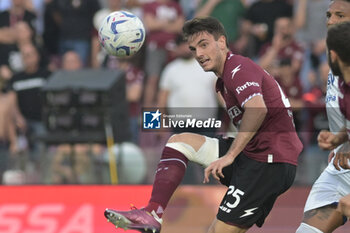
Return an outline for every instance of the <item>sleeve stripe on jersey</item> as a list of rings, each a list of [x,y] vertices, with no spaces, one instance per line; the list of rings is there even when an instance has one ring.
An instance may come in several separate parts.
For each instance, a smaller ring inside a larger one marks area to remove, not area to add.
[[[243,109],[243,107],[247,101],[248,101],[254,97],[259,95],[262,96],[262,94],[260,93],[255,93],[253,94],[248,97],[242,102],[241,106]]]

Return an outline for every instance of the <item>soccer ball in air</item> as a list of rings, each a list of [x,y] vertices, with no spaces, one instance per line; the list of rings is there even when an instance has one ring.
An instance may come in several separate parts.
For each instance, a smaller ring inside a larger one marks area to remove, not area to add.
[[[135,15],[129,12],[125,11],[115,11],[106,16],[103,21],[99,29],[99,39],[101,46],[105,49],[108,54],[113,55],[119,57],[125,57],[130,56],[134,54],[140,49],[144,42],[145,38],[145,30],[142,21]]]

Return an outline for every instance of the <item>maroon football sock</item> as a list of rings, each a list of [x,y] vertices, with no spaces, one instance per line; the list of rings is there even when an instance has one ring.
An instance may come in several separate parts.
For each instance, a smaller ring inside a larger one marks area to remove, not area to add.
[[[182,180],[186,170],[188,159],[180,152],[176,150],[169,147],[165,147],[162,153],[162,155],[156,171],[155,180],[153,184],[153,188],[150,201],[146,207],[145,206],[146,211],[151,212],[153,209],[159,217],[162,217],[164,209],[165,209],[172,195]]]

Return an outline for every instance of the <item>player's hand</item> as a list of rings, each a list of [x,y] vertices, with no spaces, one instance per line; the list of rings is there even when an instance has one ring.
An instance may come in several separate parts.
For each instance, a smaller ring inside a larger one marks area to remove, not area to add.
[[[336,135],[332,133],[327,130],[322,130],[318,135],[318,137],[317,138],[319,147],[324,150],[332,150],[336,148],[337,146],[335,142],[337,138],[337,136]]]
[[[348,160],[350,157],[350,148],[349,143],[346,143],[342,145],[342,146],[336,154],[334,159],[333,164],[337,170],[341,170],[341,168],[346,169],[350,169],[349,160]]]
[[[224,176],[222,172],[223,168],[232,164],[234,160],[234,159],[232,156],[226,155],[211,163],[204,171],[204,178],[203,183],[208,183],[210,174],[217,180],[220,181],[220,178],[224,178]]]
[[[339,203],[337,207],[337,211],[341,213],[341,214],[346,216],[349,217],[350,217],[350,195],[349,195],[342,197],[339,201]]]

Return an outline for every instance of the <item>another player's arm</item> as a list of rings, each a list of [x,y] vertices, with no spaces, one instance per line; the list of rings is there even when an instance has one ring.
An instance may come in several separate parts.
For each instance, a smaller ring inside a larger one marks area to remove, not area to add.
[[[215,179],[220,180],[220,177],[224,177],[222,170],[225,167],[233,163],[234,159],[239,155],[256,133],[264,120],[267,113],[267,108],[263,99],[261,95],[257,95],[252,98],[245,103],[244,107],[245,111],[242,118],[238,134],[232,144],[225,156],[222,157],[218,160],[210,164],[205,170],[204,183],[209,182],[209,175],[212,174]]]
[[[341,170],[341,168],[346,169],[350,169],[349,163],[350,153],[350,142],[348,141],[342,144],[342,145],[335,155],[333,162],[334,167],[338,170]]]
[[[339,200],[339,203],[337,207],[337,211],[341,213],[341,214],[346,216],[349,217],[350,217],[350,194],[348,195],[347,195],[343,197]]]
[[[319,133],[317,138],[319,147],[324,150],[332,150],[348,140],[348,139],[345,126],[336,134],[332,133],[327,130],[323,130]]]
[[[321,149],[328,150],[332,150],[339,146],[339,145],[343,144],[343,145],[335,155],[332,151],[329,157],[329,162],[334,155],[334,157],[333,164],[337,170],[340,170],[340,166],[341,167],[345,169],[350,169],[350,167],[348,163],[348,159],[350,156],[350,146],[348,140],[347,132],[345,127],[344,127],[336,134],[332,133],[327,130],[322,130],[319,134],[317,140],[318,138],[318,144]]]

